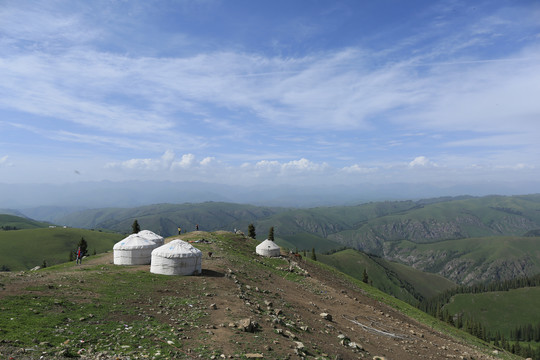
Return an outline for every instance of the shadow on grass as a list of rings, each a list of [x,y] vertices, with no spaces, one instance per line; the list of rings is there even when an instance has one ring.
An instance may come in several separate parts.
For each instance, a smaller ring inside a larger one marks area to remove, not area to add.
[[[202,271],[201,276],[210,277],[223,277],[225,276],[224,273],[219,272],[212,270],[206,269],[202,269]]]

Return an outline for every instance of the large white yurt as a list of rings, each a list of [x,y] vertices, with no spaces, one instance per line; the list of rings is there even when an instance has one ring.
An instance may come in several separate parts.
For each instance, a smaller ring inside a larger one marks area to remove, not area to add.
[[[280,247],[274,242],[268,239],[266,239],[258,245],[257,245],[256,249],[256,253],[263,256],[270,257],[276,257],[280,256]]]
[[[113,248],[114,254],[114,265],[146,265],[151,263],[151,252],[160,245],[137,234],[132,234],[115,244]]]
[[[202,252],[183,240],[178,239],[172,241],[157,248],[152,251],[150,272],[158,274],[171,275],[194,275],[202,273]]]
[[[164,243],[164,238],[161,236],[149,230],[143,230],[139,232],[138,231],[137,235],[154,242],[159,246],[163,245]]]

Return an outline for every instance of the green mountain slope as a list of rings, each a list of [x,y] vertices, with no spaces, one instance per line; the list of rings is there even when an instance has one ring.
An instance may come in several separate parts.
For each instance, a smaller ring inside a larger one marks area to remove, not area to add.
[[[370,284],[386,293],[396,297],[411,304],[417,304],[420,298],[430,298],[444,291],[456,286],[456,284],[438,275],[426,273],[404,265],[388,261],[381,258],[370,256],[364,253],[352,249],[348,249],[328,255],[317,255],[317,260],[334,267],[344,273],[362,281],[364,269],[366,270]]]
[[[518,251],[525,241],[498,241],[501,236],[517,237],[534,235],[540,227],[540,195],[443,198],[414,201],[375,202],[353,206],[320,207],[308,209],[288,209],[224,203],[185,204],[179,205],[161,204],[129,209],[99,209],[71,214],[63,219],[65,224],[85,228],[102,228],[123,233],[129,232],[134,219],[138,220],[142,227],[166,236],[176,234],[178,227],[190,231],[198,224],[202,230],[239,229],[246,232],[248,224],[255,223],[257,238],[264,239],[270,227],[274,227],[276,239],[280,245],[293,249],[308,250],[315,248],[318,253],[345,246],[416,267],[420,270],[437,273],[459,283],[469,284],[474,281],[503,279],[515,276],[530,275],[537,270],[536,251],[540,251],[540,245],[535,240],[527,245],[530,259]],[[464,255],[467,250],[462,240],[468,238],[476,239],[469,244],[477,243],[485,250],[479,250],[468,258]],[[432,244],[441,243],[433,248],[413,245]],[[479,277],[478,268],[483,271]]]
[[[43,228],[23,230],[7,231],[0,231],[0,266],[4,266],[13,271],[26,270],[37,266],[41,266],[44,260],[50,265],[61,263],[65,262],[69,260],[69,253],[75,251],[79,241],[83,236],[88,244],[88,249],[89,253],[106,251],[111,249],[114,243],[125,237],[119,234],[94,231],[82,229],[66,228],[56,228]]]
[[[131,225],[136,218],[142,228],[151,230],[163,236],[170,236],[178,233],[178,226],[185,231],[193,231],[198,224],[201,230],[238,229],[247,229],[248,224],[261,218],[265,218],[284,210],[279,208],[261,207],[237,204],[213,202],[196,204],[157,204],[134,208],[112,208],[88,210],[71,214],[60,219],[61,223],[74,227],[94,229],[101,228],[123,233],[131,231]]]
[[[418,244],[408,241],[404,241],[389,243],[385,249],[386,258],[414,267],[421,270],[440,274],[445,277],[458,283],[467,284],[492,280],[505,280],[518,277],[531,276],[540,273],[540,238],[530,237],[490,237],[462,239],[443,241],[431,244]]]
[[[31,219],[19,216],[8,214],[0,214],[0,230],[7,229],[11,230],[16,229],[25,229],[44,228],[49,226],[51,224],[37,221]]]
[[[506,197],[502,196],[493,196],[460,200],[440,202],[419,206],[399,214],[394,214],[383,216],[356,227],[328,235],[329,239],[370,252],[381,254],[382,243],[392,241],[409,240],[416,243],[426,243],[465,238],[507,235],[520,236],[532,230],[540,228],[540,195]]]
[[[476,294],[462,294],[454,295],[449,304],[444,306],[444,310],[446,310],[453,316],[460,314],[465,319],[472,319],[486,327],[493,336],[498,332],[508,338],[510,335],[510,331],[519,326],[530,324],[535,325],[540,323],[540,308],[538,304],[540,300],[540,287],[525,287],[527,288],[514,289],[507,291],[488,292]]]

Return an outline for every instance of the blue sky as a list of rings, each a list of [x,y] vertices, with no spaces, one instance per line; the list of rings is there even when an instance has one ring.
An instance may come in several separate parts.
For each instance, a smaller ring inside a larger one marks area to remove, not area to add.
[[[0,1],[0,7],[0,182],[8,183],[146,180],[201,181],[231,184],[286,183],[347,184],[408,182],[445,185],[536,181],[540,174],[540,7],[539,1],[189,1]]]

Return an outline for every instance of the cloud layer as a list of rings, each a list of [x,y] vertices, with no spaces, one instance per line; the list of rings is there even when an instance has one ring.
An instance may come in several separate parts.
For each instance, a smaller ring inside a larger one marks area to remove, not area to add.
[[[101,170],[95,162],[84,173],[92,172],[96,179],[123,179],[151,173],[167,178],[190,179],[216,174],[214,181],[234,181],[236,172],[243,172],[242,181],[254,181],[274,176],[292,181],[304,177],[325,182],[391,181],[397,177],[409,181],[461,180],[460,173],[478,179],[489,177],[504,179],[503,169],[516,169],[524,180],[538,176],[540,107],[537,102],[540,88],[539,6],[482,3],[474,14],[465,2],[452,2],[452,7],[437,5],[416,11],[398,33],[391,19],[375,32],[363,27],[350,34],[333,33],[327,23],[304,19],[302,28],[280,27],[280,21],[269,21],[274,33],[257,33],[256,39],[273,46],[254,46],[248,34],[223,34],[200,20],[198,31],[171,25],[170,32],[159,29],[170,11],[182,19],[202,19],[202,15],[225,10],[217,4],[151,7],[142,2],[125,4],[100,3],[76,4],[61,1],[49,4],[8,2],[0,10],[0,115],[0,127],[8,140],[0,140],[0,168],[12,165],[9,181],[16,181],[33,167],[31,150],[53,163],[58,156],[78,168],[90,158],[102,159]],[[342,41],[338,46],[319,46],[325,36]],[[347,2],[352,14],[362,14],[360,5]],[[284,14],[289,24],[298,23],[298,14]],[[28,138],[28,143],[9,140]]]

